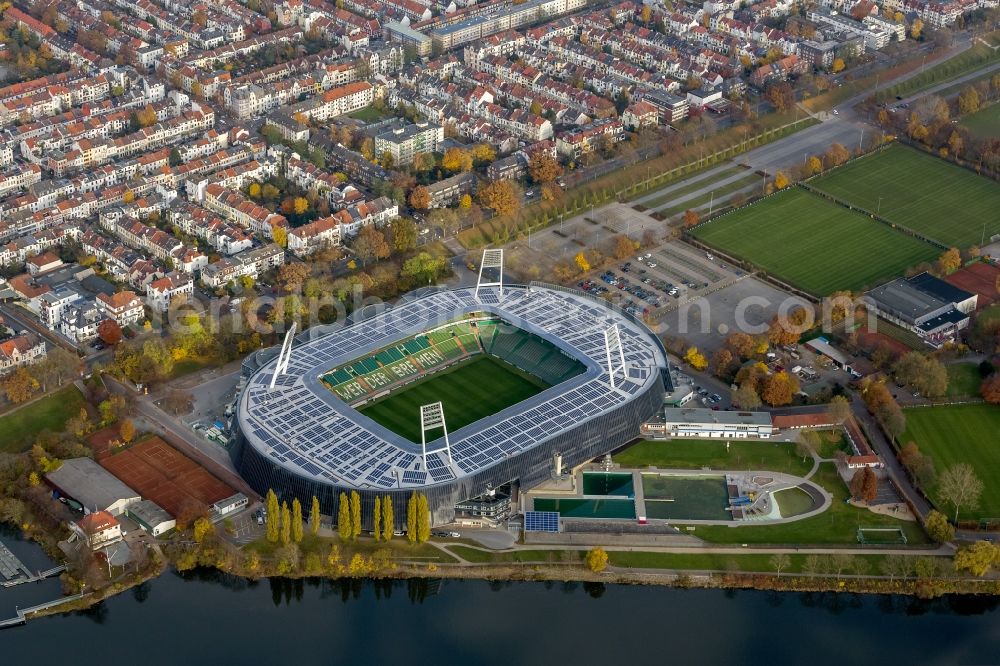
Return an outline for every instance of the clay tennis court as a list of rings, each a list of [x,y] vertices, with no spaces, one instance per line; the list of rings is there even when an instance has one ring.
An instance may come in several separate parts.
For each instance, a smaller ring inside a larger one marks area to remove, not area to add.
[[[232,496],[236,491],[158,437],[154,436],[125,450],[98,460],[103,467],[141,494],[143,498],[152,500],[172,515],[177,516],[183,508],[193,505],[203,508],[219,500]]]
[[[952,285],[978,295],[977,307],[981,309],[990,305],[997,300],[997,277],[1000,273],[1000,268],[984,263],[975,263],[961,269],[947,276],[945,280]]]

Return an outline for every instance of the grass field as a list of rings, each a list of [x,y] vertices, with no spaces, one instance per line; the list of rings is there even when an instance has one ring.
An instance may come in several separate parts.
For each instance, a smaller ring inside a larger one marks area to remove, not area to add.
[[[985,485],[978,509],[960,511],[959,519],[1000,519],[1000,410],[999,406],[985,404],[975,404],[906,409],[907,430],[900,438],[901,442],[915,441],[923,453],[932,457],[939,478],[947,468],[959,463],[969,463]],[[950,517],[954,517],[954,508],[940,503],[935,486],[927,490],[931,498]]]
[[[883,218],[916,231],[947,245],[963,248],[981,243],[985,224],[985,238],[1000,232],[1000,218],[995,214],[1000,208],[1000,185],[963,168],[906,146],[896,144],[876,154],[858,160],[809,182],[816,188],[868,210],[877,211]]]
[[[753,263],[776,276],[815,294],[824,295],[841,289],[859,290],[903,273],[910,266],[936,258],[941,252],[931,245],[905,235],[799,188],[793,188],[695,228],[694,235],[705,242]]]
[[[369,106],[348,114],[348,117],[366,122],[366,123],[377,122],[387,117],[386,114],[379,111],[373,106]]]
[[[865,509],[846,504],[850,492],[837,472],[834,463],[828,462],[820,465],[816,473],[810,480],[822,486],[832,494],[833,500],[829,508],[821,514],[798,521],[774,525],[758,525],[746,524],[735,527],[721,526],[698,526],[686,533],[713,543],[786,544],[857,544],[856,533],[858,527],[897,527],[903,530],[910,544],[922,544],[928,541],[919,524],[873,513]]]
[[[445,418],[449,432],[454,432],[462,427],[535,395],[548,387],[542,380],[522,372],[488,355],[478,355],[410,385],[360,409],[362,413],[396,433],[414,442],[419,442],[421,437],[419,414],[419,406],[439,401],[443,403]],[[439,432],[429,434],[433,438],[440,436]]]
[[[965,127],[972,135],[981,138],[1000,137],[1000,104],[995,103],[990,106],[961,120],[961,125]]]
[[[947,365],[948,376],[949,380],[947,394],[950,397],[978,397],[982,378],[979,373],[979,368],[977,363],[959,363]]]
[[[808,473],[812,466],[812,460],[803,461],[795,452],[793,444],[781,442],[753,441],[732,441],[727,453],[726,442],[719,440],[706,440],[684,439],[664,441],[643,440],[614,455],[613,460],[626,468],[640,468],[651,466],[659,468],[696,469],[708,468],[720,470],[738,470],[750,468],[800,475]]]
[[[79,412],[85,403],[82,395],[75,386],[69,385],[56,392],[33,403],[0,417],[0,452],[14,453],[30,448],[40,432],[47,429],[56,432],[62,431],[67,420]]]

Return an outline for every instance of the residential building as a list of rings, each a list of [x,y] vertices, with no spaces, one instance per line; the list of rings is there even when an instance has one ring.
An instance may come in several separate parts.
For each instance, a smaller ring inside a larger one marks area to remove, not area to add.
[[[98,309],[105,318],[114,320],[120,327],[124,328],[140,321],[144,316],[144,307],[141,299],[134,291],[123,291],[108,295],[100,293],[96,296],[96,302]]]
[[[417,153],[432,153],[438,151],[438,147],[444,140],[444,130],[442,126],[426,122],[415,123],[395,127],[389,131],[375,136],[374,140],[375,154],[380,156],[387,152],[392,157],[394,164],[401,165],[410,164]]]
[[[146,295],[147,303],[154,312],[166,312],[174,300],[179,297],[189,297],[193,295],[194,284],[190,275],[179,272],[173,272],[149,283],[146,288]]]

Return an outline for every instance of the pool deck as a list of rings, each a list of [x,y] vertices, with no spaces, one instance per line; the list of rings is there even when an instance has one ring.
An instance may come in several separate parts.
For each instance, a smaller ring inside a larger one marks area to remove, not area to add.
[[[811,510],[795,516],[763,520],[736,520],[652,519],[648,522],[658,522],[682,525],[720,525],[737,528],[744,525],[777,524],[792,522],[805,519],[826,511],[832,503],[832,497],[826,490],[802,477],[765,470],[665,469],[650,467],[639,470],[632,470],[633,474],[637,500],[641,493],[642,483],[641,474],[691,477],[704,476],[716,477],[721,476],[768,477],[772,481],[760,485],[772,495],[781,490],[798,487],[820,502],[820,506],[814,506]],[[636,505],[637,515],[644,515],[645,504],[642,505],[643,513],[639,512],[638,500]]]

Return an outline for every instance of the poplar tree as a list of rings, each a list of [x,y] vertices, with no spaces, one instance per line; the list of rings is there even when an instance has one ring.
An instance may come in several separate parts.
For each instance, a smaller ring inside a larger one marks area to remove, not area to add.
[[[280,537],[282,545],[288,545],[291,540],[291,513],[287,502],[282,502],[281,509],[281,532]]]
[[[278,541],[280,529],[279,528],[280,521],[279,506],[277,498],[273,490],[269,488],[266,498],[265,509],[266,507],[266,537],[269,542],[274,543]]]
[[[417,542],[417,519],[418,505],[416,492],[414,491],[408,501],[407,508],[407,537],[411,544]]]
[[[376,541],[380,541],[382,536],[381,533],[381,496],[376,496],[375,498],[373,516],[373,534]]]
[[[292,505],[292,521],[291,526],[292,538],[295,543],[301,543],[303,536],[303,516],[301,503],[298,498],[294,498]]]
[[[317,536],[320,528],[320,506],[318,498],[314,495],[312,499],[310,518],[310,528],[313,536]]]
[[[430,534],[431,525],[428,501],[425,495],[421,493],[417,499],[417,536],[420,543],[428,541]]]
[[[347,494],[343,492],[339,495],[338,520],[338,532],[341,539],[345,541],[351,537],[351,521],[349,500]]]
[[[384,538],[388,543],[394,535],[394,513],[392,500],[391,496],[387,495],[383,498],[382,507],[382,526]]]
[[[352,491],[350,499],[351,527],[351,538],[357,538],[361,532],[361,511],[360,496],[357,491]]]

